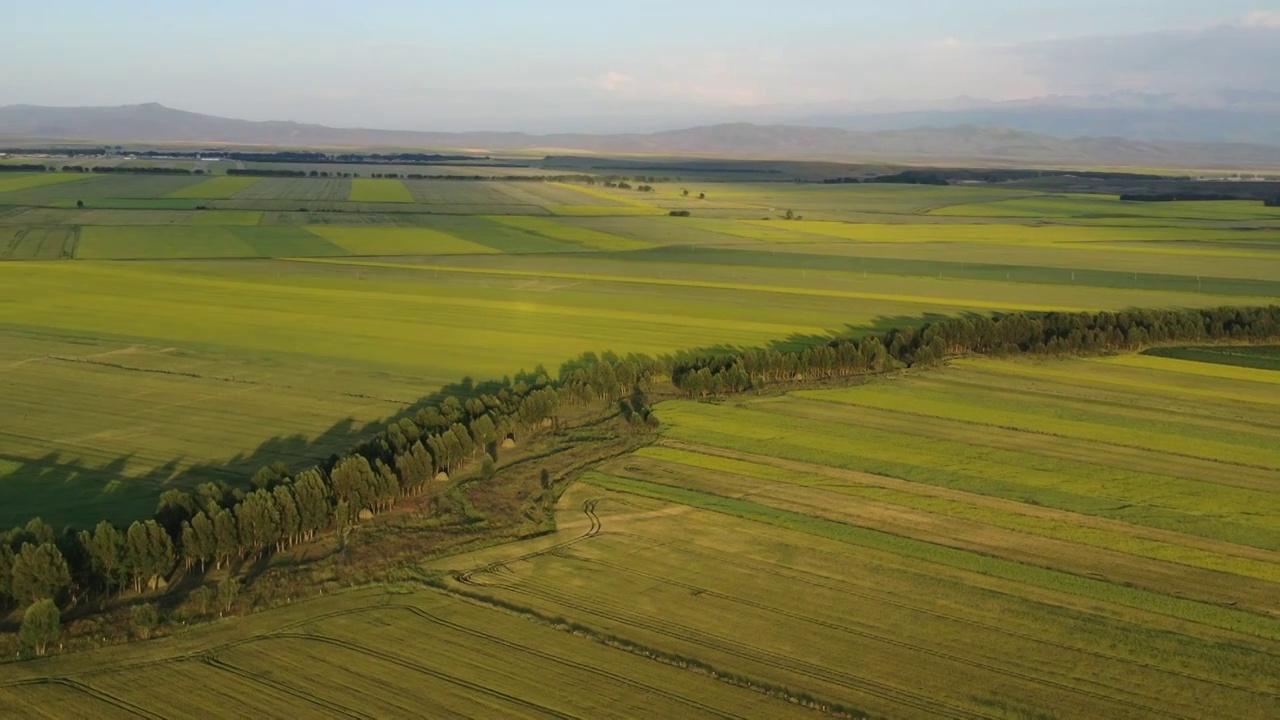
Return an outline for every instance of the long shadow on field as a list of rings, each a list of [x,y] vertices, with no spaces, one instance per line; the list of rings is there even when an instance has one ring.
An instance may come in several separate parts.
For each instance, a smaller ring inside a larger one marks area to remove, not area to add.
[[[349,417],[338,420],[317,436],[292,435],[271,437],[252,450],[219,462],[189,463],[185,457],[175,457],[140,475],[127,472],[133,455],[125,455],[95,467],[76,459],[65,459],[57,452],[38,457],[0,456],[0,461],[17,467],[0,478],[0,527],[19,525],[42,511],[50,524],[59,529],[69,525],[85,529],[104,519],[123,525],[152,515],[159,494],[171,487],[190,489],[203,482],[221,482],[235,488],[247,488],[251,477],[264,466],[281,461],[293,472],[336,462],[336,458],[391,424],[453,396],[463,399],[493,393],[550,373],[540,366],[504,379],[478,382],[468,376],[414,402],[392,416],[366,424]],[[942,315],[882,316],[865,325],[848,325],[827,335],[794,334],[759,347],[780,351],[793,351],[824,343],[838,337],[856,337],[897,327],[916,326],[946,318]],[[750,349],[745,346],[711,345],[675,353],[672,357],[683,358],[728,354]],[[567,361],[562,368],[571,371],[583,358]]]

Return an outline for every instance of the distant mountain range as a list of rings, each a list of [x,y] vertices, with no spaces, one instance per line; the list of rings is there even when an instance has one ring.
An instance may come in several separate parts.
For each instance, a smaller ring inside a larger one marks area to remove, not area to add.
[[[1023,100],[998,102],[962,97],[935,105],[881,113],[865,107],[805,113],[792,112],[783,117],[790,124],[868,131],[889,130],[923,126],[987,125],[1064,137],[1104,136],[1147,141],[1230,142],[1280,144],[1280,93],[1261,91],[1223,91],[1186,95],[1125,92],[1084,96],[1050,96]]]
[[[345,128],[290,122],[237,120],[182,111],[155,104],[108,107],[46,107],[23,105],[0,107],[0,147],[34,140],[130,143],[183,143],[244,146],[275,146],[507,151],[532,149],[610,154],[631,153],[746,156],[943,163],[1035,164],[1163,167],[1280,168],[1280,145],[1137,140],[1114,137],[1072,137],[991,126],[1020,112],[1029,124],[1037,116],[1047,129],[1070,127],[1070,114],[1051,119],[1041,109],[1006,106],[900,114],[891,122],[888,116],[822,117],[778,125],[731,123],[651,133],[607,134],[533,134],[494,132],[445,133]],[[888,129],[876,126],[915,121],[936,121],[936,126]],[[1159,108],[1137,108],[1134,117],[1159,118]],[[1088,127],[1088,108],[1075,111],[1081,126]],[[971,120],[960,124],[949,123],[948,118]]]

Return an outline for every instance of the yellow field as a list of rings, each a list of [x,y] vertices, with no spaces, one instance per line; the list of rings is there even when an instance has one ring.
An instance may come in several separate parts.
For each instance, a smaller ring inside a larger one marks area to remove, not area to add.
[[[76,182],[88,179],[94,176],[87,174],[57,173],[40,173],[26,174],[18,173],[10,174],[0,174],[0,192],[8,192],[44,186]]]
[[[413,194],[399,179],[370,179],[356,178],[351,181],[351,190],[347,199],[354,202],[369,202],[410,203],[414,202]]]
[[[594,250],[613,251],[641,250],[654,247],[653,244],[589,229],[565,225],[548,218],[504,216],[490,216],[488,219],[501,224],[526,230],[557,240],[568,242]]]
[[[308,231],[322,237],[353,256],[370,255],[451,255],[474,254],[499,254],[495,249],[442,232],[426,228],[350,227],[330,226],[308,226]]]

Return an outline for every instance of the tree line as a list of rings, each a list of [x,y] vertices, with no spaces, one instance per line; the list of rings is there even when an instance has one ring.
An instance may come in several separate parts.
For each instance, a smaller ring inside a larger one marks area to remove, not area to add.
[[[902,327],[856,339],[839,339],[799,351],[750,350],[734,354],[710,356],[675,362],[669,374],[676,387],[689,397],[705,397],[762,389],[774,383],[878,373],[901,367],[934,365],[956,355],[1089,354],[1134,350],[1151,345],[1175,342],[1254,342],[1280,339],[1280,306],[1245,308],[1228,307],[1197,310],[1147,310],[1033,314],[1018,313],[996,316],[961,316],[917,327]]]
[[[490,469],[504,447],[541,430],[556,430],[566,408],[599,405],[615,408],[633,431],[650,432],[659,425],[645,398],[656,379],[667,378],[686,396],[699,398],[764,389],[771,384],[879,373],[907,366],[930,366],[956,355],[1092,354],[1136,349],[1160,343],[1221,341],[1254,342],[1280,339],[1280,306],[1265,307],[962,316],[918,326],[905,326],[855,339],[838,339],[797,351],[758,349],[714,355],[644,356],[587,353],[562,365],[554,379],[542,368],[506,381],[495,391],[466,398],[451,396],[390,423],[346,453],[297,472],[279,462],[263,467],[240,489],[223,482],[204,482],[191,490],[169,489],[160,496],[153,516],[122,527],[104,521],[89,529],[68,528],[59,532],[38,518],[0,535],[0,601],[28,607],[32,638],[47,637],[58,618],[58,607],[111,593],[162,591],[180,566],[189,574],[260,559],[331,530],[343,531],[358,521],[391,509],[404,498],[418,496],[475,461]]]
[[[402,499],[419,495],[441,480],[477,461],[491,468],[503,447],[539,430],[556,428],[564,407],[600,401],[620,404],[623,417],[634,429],[649,430],[657,424],[640,391],[651,375],[654,361],[606,356],[583,355],[553,380],[542,370],[518,377],[493,393],[467,398],[451,396],[392,423],[342,456],[334,455],[318,465],[295,472],[280,462],[262,468],[240,489],[223,482],[204,482],[191,490],[169,489],[160,496],[153,517],[122,527],[103,521],[88,529],[67,528],[60,533],[39,517],[0,535],[0,604],[12,603],[36,613],[32,622],[46,622],[49,602],[56,608],[127,590],[137,593],[164,590],[179,566],[188,573],[203,573],[239,562],[258,560],[329,530],[343,531],[358,521],[393,508]]]

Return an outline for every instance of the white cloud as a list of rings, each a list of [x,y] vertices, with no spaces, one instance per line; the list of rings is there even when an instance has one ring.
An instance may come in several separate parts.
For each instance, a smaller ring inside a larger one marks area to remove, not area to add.
[[[941,47],[952,48],[960,48],[963,44],[961,41],[955,38],[947,38],[940,43]]]
[[[1248,14],[1241,20],[1241,24],[1246,27],[1259,28],[1280,28],[1280,10],[1260,10]]]

